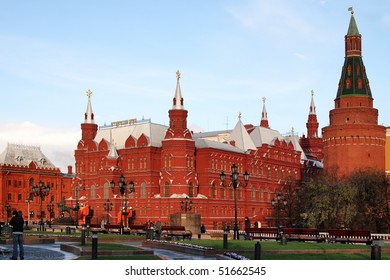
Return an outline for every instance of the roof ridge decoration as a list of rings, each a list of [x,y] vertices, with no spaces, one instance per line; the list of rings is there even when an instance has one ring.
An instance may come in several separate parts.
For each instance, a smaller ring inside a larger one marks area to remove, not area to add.
[[[173,100],[173,105],[172,109],[177,110],[184,110],[184,105],[183,98],[181,93],[180,82],[181,74],[179,70],[177,70],[176,75],[177,79],[177,83],[176,87],[175,96]]]

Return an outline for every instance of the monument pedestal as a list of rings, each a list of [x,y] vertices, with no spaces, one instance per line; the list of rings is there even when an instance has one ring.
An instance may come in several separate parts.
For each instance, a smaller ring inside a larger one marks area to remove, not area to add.
[[[201,215],[197,213],[175,213],[170,215],[170,225],[175,226],[184,226],[186,229],[191,231],[193,235],[193,237],[198,235],[200,232],[200,225]]]

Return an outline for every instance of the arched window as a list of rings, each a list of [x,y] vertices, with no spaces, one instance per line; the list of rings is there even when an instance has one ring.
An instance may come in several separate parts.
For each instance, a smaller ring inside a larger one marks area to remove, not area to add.
[[[146,199],[147,195],[147,192],[146,183],[144,182],[141,183],[140,194],[140,198],[145,199]]]
[[[169,197],[169,183],[167,182],[165,182],[164,187],[164,197]]]
[[[96,186],[94,185],[92,185],[90,191],[90,198],[92,199],[96,199]]]
[[[211,194],[213,199],[215,199],[217,196],[217,190],[214,182],[212,185],[212,194]]]
[[[107,182],[105,183],[104,184],[103,189],[103,193],[104,199],[108,199],[109,198],[109,194],[110,190],[109,183]]]

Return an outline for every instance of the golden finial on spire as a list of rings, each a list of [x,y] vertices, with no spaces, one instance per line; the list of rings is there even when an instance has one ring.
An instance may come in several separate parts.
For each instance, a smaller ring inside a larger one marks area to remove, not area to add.
[[[350,11],[352,15],[354,14],[353,7],[349,7],[348,9],[349,13]]]
[[[292,136],[294,136],[294,127],[292,127]]]
[[[181,74],[179,70],[177,70],[176,75],[178,82],[180,79]]]
[[[314,90],[311,90],[311,95],[314,96]]]
[[[266,97],[263,97],[262,100],[265,105],[266,99]]]
[[[87,97],[90,98],[92,94],[92,92],[89,88],[86,93]]]
[[[242,113],[240,111],[238,117],[241,121],[241,119]]]

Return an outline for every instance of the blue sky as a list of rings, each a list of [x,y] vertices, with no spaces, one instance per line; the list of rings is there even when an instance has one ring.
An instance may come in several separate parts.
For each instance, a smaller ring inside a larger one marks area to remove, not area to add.
[[[84,0],[52,1],[2,0],[0,7],[0,152],[10,143],[40,146],[44,153],[65,172],[66,165],[74,165],[74,151],[81,136],[80,124],[83,120],[87,102],[86,89],[93,91],[92,104],[97,125],[133,118],[150,118],[154,123],[168,124],[168,111],[171,107],[176,84],[175,72],[179,69],[181,73],[181,88],[186,108],[189,112],[188,125],[195,131],[223,130],[234,126],[241,111],[243,123],[259,124],[261,116],[262,97],[265,96],[270,127],[286,134],[294,127],[294,131],[301,135],[305,133],[310,101],[310,91],[314,89],[318,120],[321,128],[327,125],[329,112],[333,107],[344,58],[344,37],[347,31],[350,18],[348,7],[353,6],[356,20],[363,42],[363,58],[374,99],[374,106],[379,109],[379,123],[390,126],[390,116],[387,80],[389,75],[390,1],[288,0],[261,0],[136,1],[92,1]]]

